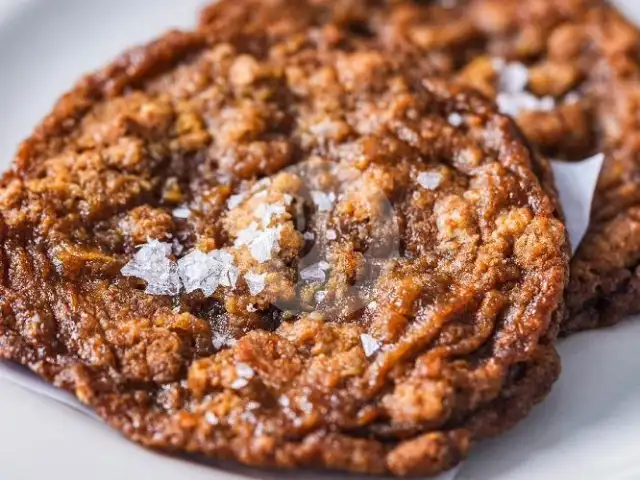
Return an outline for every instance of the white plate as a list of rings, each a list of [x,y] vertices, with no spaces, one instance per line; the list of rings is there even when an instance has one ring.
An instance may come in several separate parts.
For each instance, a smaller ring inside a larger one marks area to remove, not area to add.
[[[563,376],[547,401],[513,431],[476,449],[457,478],[466,480],[517,480],[569,478],[622,480],[640,478],[640,460],[635,446],[640,443],[640,358],[636,345],[640,336],[640,319],[609,330],[578,335],[560,345],[564,366]],[[17,144],[50,109],[54,100],[72,85],[79,75],[98,67],[130,45],[152,38],[171,26],[188,26],[192,24],[195,11],[204,0],[0,0],[0,168],[6,168]],[[133,445],[105,426],[66,407],[0,380],[0,480],[31,480],[44,478],[74,480],[102,480],[152,478],[156,480],[173,480],[179,478],[216,480],[240,478],[236,475],[155,454]],[[636,0],[620,1],[640,20],[640,2]],[[277,474],[258,473],[255,478],[282,478]]]

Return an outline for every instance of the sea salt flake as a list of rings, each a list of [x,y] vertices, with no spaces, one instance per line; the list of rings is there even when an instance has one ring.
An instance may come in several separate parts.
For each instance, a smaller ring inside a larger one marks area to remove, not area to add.
[[[245,280],[249,289],[250,295],[254,296],[258,295],[264,291],[265,287],[266,278],[266,274],[258,274],[253,272],[249,272],[244,275]]]
[[[227,207],[230,209],[234,209],[241,205],[244,201],[246,197],[246,194],[235,194],[237,195],[232,195],[227,201]]]
[[[326,280],[326,272],[331,266],[326,262],[319,262],[309,266],[305,268],[300,271],[300,276],[303,281],[312,282],[319,282],[324,283]]]
[[[252,241],[260,235],[260,231],[256,222],[252,222],[248,227],[239,232],[235,241],[234,244],[237,247],[245,245],[249,245]]]
[[[380,342],[378,342],[375,338],[368,334],[362,334],[360,338],[364,352],[367,358],[371,357],[380,350],[381,346]]]
[[[248,386],[249,382],[249,380],[245,378],[238,378],[231,383],[230,387],[235,390],[239,390]]]
[[[539,98],[528,92],[519,92],[517,93],[499,93],[496,100],[499,108],[502,113],[514,117],[518,116],[522,111],[552,111],[555,107],[555,101],[552,97],[548,97]]]
[[[453,112],[455,113],[451,113],[448,117],[448,123],[454,127],[458,127],[462,125],[463,121],[463,117],[458,113]]]
[[[326,297],[328,292],[326,291],[317,291],[314,296],[314,298],[317,304],[320,303],[322,303]]]
[[[442,175],[438,172],[421,172],[417,178],[418,183],[425,189],[429,190],[433,190],[437,189],[440,185],[442,181]]]
[[[122,276],[139,278],[147,282],[146,293],[152,295],[169,295],[174,296],[180,293],[181,286],[180,277],[178,271],[178,264],[167,257],[172,253],[172,245],[168,243],[163,243],[156,240],[151,240],[146,244],[142,245],[131,261],[121,269]]]
[[[173,213],[173,217],[180,219],[188,219],[191,215],[191,211],[188,206],[184,205],[173,210],[172,215]]]
[[[236,372],[239,377],[244,378],[250,379],[254,377],[255,373],[254,369],[249,365],[245,363],[239,363],[237,364],[236,365]]]
[[[327,193],[320,191],[311,191],[311,195],[314,203],[319,212],[327,212],[331,210],[335,202],[336,198],[335,194],[332,192]]]
[[[328,229],[326,233],[326,238],[331,241],[338,239],[337,238],[337,232],[334,230],[332,229]]]
[[[261,222],[264,227],[268,227],[274,217],[284,215],[287,211],[285,206],[281,204],[260,204],[254,214],[255,217],[261,220]]]
[[[197,290],[201,290],[205,296],[209,297],[214,294],[220,283],[220,276],[222,269],[222,265],[218,262],[212,259],[206,254],[198,250],[196,250],[179,260],[178,264],[180,277],[187,293],[191,293]]]
[[[235,247],[246,246],[248,247],[252,256],[260,263],[264,263],[272,258],[273,253],[277,253],[281,250],[279,244],[281,233],[281,227],[270,228],[260,231],[256,222],[252,222],[246,229],[240,231],[234,243]]]
[[[269,228],[262,232],[254,239],[253,239],[249,245],[250,252],[254,259],[260,263],[264,263],[271,259],[274,253],[278,253],[281,249],[279,244],[281,233],[280,227],[276,228]]]
[[[217,425],[221,422],[219,422],[219,418],[212,412],[208,411],[205,415],[205,419],[209,424],[213,425]]]
[[[207,255],[211,258],[223,265],[220,274],[220,285],[227,287],[234,288],[236,285],[240,272],[238,268],[234,263],[235,261],[234,257],[230,253],[223,250],[214,250]]]
[[[306,397],[304,398],[299,398],[298,401],[298,405],[302,411],[308,414],[312,413],[314,409],[314,405]]]
[[[212,328],[212,345],[216,351],[220,350],[224,347],[232,347],[236,344],[236,339],[232,335],[226,322],[215,322]]]
[[[529,82],[529,69],[524,64],[517,62],[510,62],[508,63],[504,63],[497,71],[499,75],[499,88],[501,92],[512,93],[517,93],[525,90]]]
[[[306,232],[303,234],[303,238],[306,240],[311,241],[315,239],[315,234],[312,232]]]
[[[249,313],[254,313],[258,311],[258,308],[253,304],[248,304],[246,308]]]
[[[239,273],[237,268],[233,263],[233,256],[227,252],[215,250],[207,254],[199,250],[195,250],[178,261],[178,266],[179,274],[186,292],[191,293],[197,290],[201,290],[205,296],[209,297],[214,294],[217,289],[220,285],[230,287],[235,287]]]
[[[554,98],[550,96],[545,96],[541,98],[540,97],[537,109],[537,110],[542,111],[548,112],[554,110],[556,106],[556,103]]]
[[[554,98],[550,96],[539,98],[526,90],[529,80],[529,70],[525,65],[518,62],[506,62],[502,59],[494,59],[492,63],[494,68],[499,75],[499,92],[496,101],[501,112],[507,115],[515,117],[524,111],[551,111],[557,106]]]

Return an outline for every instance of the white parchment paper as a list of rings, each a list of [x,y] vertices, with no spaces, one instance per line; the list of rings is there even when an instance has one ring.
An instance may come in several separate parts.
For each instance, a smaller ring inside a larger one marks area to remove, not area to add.
[[[603,154],[599,154],[577,163],[556,161],[551,162],[561,203],[566,216],[566,225],[570,238],[572,249],[574,253],[587,232],[594,193],[598,178],[605,158]]]
[[[553,161],[552,165],[560,198],[566,217],[566,221],[570,239],[574,252],[587,231],[589,220],[589,215],[597,181],[605,155],[600,154],[580,162],[572,163]],[[8,380],[22,387],[66,405],[92,417],[97,419],[96,415],[78,401],[73,395],[55,388],[44,382],[23,367],[5,362],[0,362],[0,377]],[[436,480],[452,480],[456,477],[457,469],[439,476]],[[304,475],[307,480],[315,479],[330,478],[330,476],[319,474]],[[253,477],[253,473],[244,473],[248,478]],[[277,478],[287,478],[281,475]],[[263,473],[260,478],[265,478]]]

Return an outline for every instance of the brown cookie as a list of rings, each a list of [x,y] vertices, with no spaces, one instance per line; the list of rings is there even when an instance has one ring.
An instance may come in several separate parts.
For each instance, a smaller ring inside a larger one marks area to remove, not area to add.
[[[545,396],[560,371],[553,343],[569,268],[564,229],[556,214],[555,202],[538,180],[546,167],[526,145],[513,122],[477,93],[424,78],[400,59],[370,47],[367,32],[341,40],[338,28],[298,28],[299,18],[284,14],[249,33],[222,26],[206,34],[171,33],[149,46],[127,53],[103,71],[88,77],[60,101],[51,115],[25,144],[0,185],[2,223],[0,357],[19,362],[58,387],[68,389],[109,423],[140,444],[172,452],[187,452],[264,467],[329,469],[377,474],[432,475],[457,465],[475,441],[508,429]]]
[[[267,21],[277,26],[276,11],[295,11],[295,29],[310,28],[332,33],[335,44],[358,40],[389,52],[408,69],[461,81],[496,99],[504,112],[514,116],[528,139],[539,150],[555,159],[579,160],[601,153],[607,155],[594,202],[591,228],[572,262],[572,277],[566,298],[568,313],[563,326],[564,333],[613,324],[627,315],[640,312],[640,189],[636,185],[640,170],[640,127],[636,113],[640,97],[640,37],[637,29],[607,2],[600,0],[457,0],[427,1],[327,0],[246,2],[224,2],[205,11],[202,17],[202,26],[218,32],[228,12],[241,19],[247,32],[258,29]],[[268,33],[279,36],[278,27]]]

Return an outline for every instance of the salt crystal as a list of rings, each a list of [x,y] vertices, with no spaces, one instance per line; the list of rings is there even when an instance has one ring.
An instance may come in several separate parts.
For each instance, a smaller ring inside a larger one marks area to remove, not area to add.
[[[158,240],[152,240],[141,247],[130,262],[122,268],[121,273],[125,276],[139,278],[147,282],[146,293],[152,295],[169,295],[174,296],[179,294],[181,288],[180,277],[178,271],[178,264],[167,257],[171,254],[172,248],[171,244],[159,242]]]
[[[246,308],[249,313],[254,313],[258,311],[258,309],[254,304],[250,304],[246,306],[248,307]]]
[[[233,257],[228,252],[220,251],[216,251],[206,254],[199,250],[195,250],[178,261],[179,274],[186,292],[191,293],[197,290],[201,290],[205,296],[209,297],[214,294],[217,289],[220,285],[231,287],[235,287],[239,273],[237,268],[233,263]]]
[[[539,98],[528,92],[521,92],[517,93],[500,93],[497,97],[497,103],[501,112],[507,115],[514,117],[518,116],[523,111],[552,111],[555,107],[555,101],[552,97],[548,97]]]
[[[280,247],[279,242],[281,234],[281,227],[272,228],[268,228],[262,231],[259,230],[257,223],[253,222],[250,226],[245,229],[240,231],[234,243],[237,247],[247,245],[253,257],[260,263],[264,263],[272,258],[273,253],[280,252]]]
[[[240,363],[236,364],[236,372],[238,376],[242,378],[246,378],[250,379],[254,377],[255,373],[254,369],[249,365],[245,363]]]
[[[314,296],[316,303],[322,303],[326,297],[328,292],[326,291],[317,291]]]
[[[213,425],[217,425],[219,424],[219,420],[217,416],[212,412],[208,411],[205,415],[205,419],[209,424]]]
[[[282,215],[286,213],[286,209],[284,205],[280,204],[260,204],[255,211],[254,216],[259,219],[264,227],[268,227],[271,222],[273,217]]]
[[[314,409],[314,405],[306,397],[304,398],[298,398],[298,405],[304,413],[310,414],[312,413]]]
[[[231,383],[230,387],[235,390],[239,390],[248,386],[249,382],[249,380],[245,378],[238,378]]]
[[[224,319],[218,319],[212,323],[212,344],[215,350],[219,350],[226,346],[231,347],[235,345],[236,341],[230,331],[228,324]]]
[[[172,215],[173,213],[173,217],[180,219],[188,219],[191,215],[191,210],[185,205],[183,205],[173,210]]]
[[[315,239],[315,234],[312,232],[306,232],[303,234],[303,238],[306,240],[307,240],[311,241]]]
[[[236,389],[240,389],[246,387],[254,376],[255,372],[251,366],[245,363],[237,363],[236,366],[236,373],[238,377],[234,381],[231,385],[231,388]]]
[[[331,192],[327,193],[320,191],[312,191],[311,194],[313,200],[319,212],[326,212],[331,210],[336,199],[335,194]]]
[[[249,245],[253,240],[259,236],[260,232],[258,228],[258,224],[256,222],[252,222],[248,227],[239,232],[235,241],[233,245],[237,246]]]
[[[381,346],[380,342],[379,342],[369,334],[362,334],[360,338],[364,352],[367,358],[371,357],[380,350]]]
[[[300,271],[300,276],[303,281],[312,282],[316,281],[323,283],[326,281],[326,275],[325,271],[331,267],[325,262],[320,262],[309,266],[305,268]]]
[[[271,259],[273,254],[280,251],[280,247],[279,242],[281,234],[280,227],[276,228],[269,228],[259,234],[249,245],[249,249],[252,256],[260,263],[264,263]]]
[[[209,253],[209,257],[217,261],[223,265],[220,274],[220,285],[232,288],[236,286],[239,275],[239,269],[234,265],[235,259],[230,253],[223,250],[215,250]]]
[[[493,59],[493,66],[499,75],[499,92],[496,101],[501,112],[507,115],[515,117],[524,111],[552,111],[556,105],[555,98],[548,96],[539,98],[526,90],[529,80],[529,71],[526,66],[518,62],[506,62],[502,59]]]
[[[244,275],[245,280],[249,289],[250,294],[253,296],[260,294],[265,288],[266,274],[260,274],[249,272]]]
[[[541,111],[545,111],[547,112],[551,111],[555,108],[556,104],[555,100],[553,97],[549,96],[545,96],[541,98],[540,97],[537,109],[537,110]]]
[[[232,195],[227,201],[227,206],[229,209],[233,209],[241,205],[244,201],[247,195],[243,194],[235,194],[237,195]]]
[[[220,266],[219,262],[211,262],[209,257],[203,252],[199,250],[195,250],[179,260],[178,264],[180,277],[187,293],[191,293],[197,290],[202,290],[205,296],[212,296],[220,284]]]
[[[429,190],[433,190],[437,189],[440,185],[442,181],[442,175],[438,172],[421,172],[417,178],[418,183],[425,189]]]
[[[463,117],[458,113],[453,112],[455,113],[451,113],[448,117],[448,123],[454,127],[458,127],[462,125],[463,121]]]
[[[336,240],[337,238],[337,233],[335,230],[331,229],[326,231],[326,238],[331,241]]]
[[[375,310],[377,307],[377,302],[375,301],[373,301],[369,303],[368,307],[373,310]]]
[[[293,203],[293,199],[294,199],[292,195],[288,194],[284,194],[283,199],[284,197],[284,202],[286,205],[290,205]]]
[[[524,64],[517,62],[510,62],[504,64],[499,68],[497,70],[499,74],[499,88],[501,92],[510,93],[517,93],[525,90],[529,81],[529,70]]]

